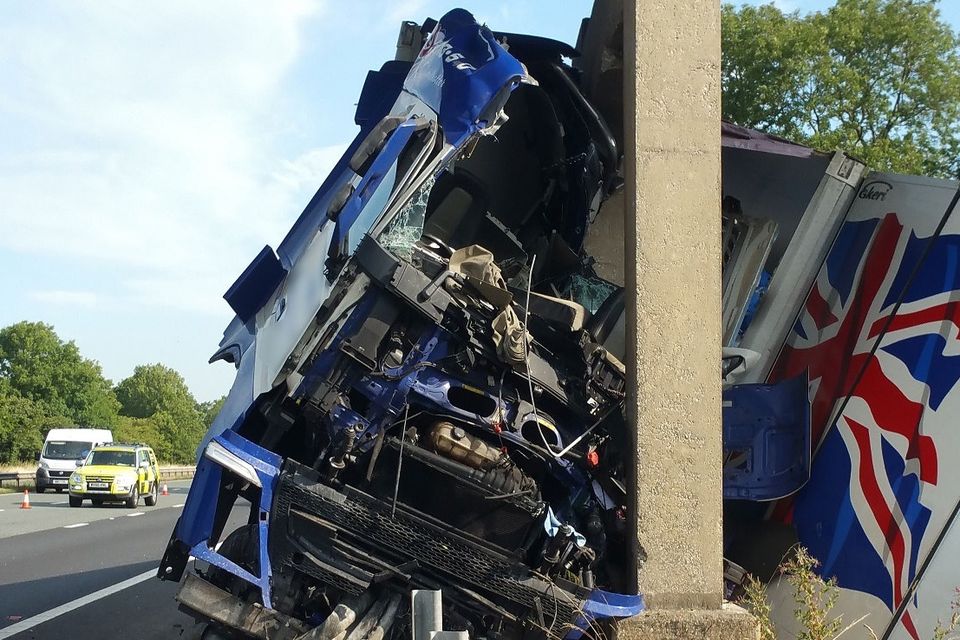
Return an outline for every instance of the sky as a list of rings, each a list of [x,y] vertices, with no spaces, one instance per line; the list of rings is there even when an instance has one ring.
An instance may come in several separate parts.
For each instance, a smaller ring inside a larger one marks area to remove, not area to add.
[[[198,401],[215,399],[228,391],[235,371],[228,363],[206,364],[233,314],[221,296],[263,245],[277,245],[354,135],[353,110],[367,70],[393,57],[400,21],[438,17],[455,5],[429,0],[278,0],[268,3],[251,0],[159,1],[81,0],[70,2],[0,2],[0,327],[23,320],[49,322],[63,339],[74,340],[84,355],[98,361],[114,383],[130,375],[137,364],[160,362],[181,371]],[[574,43],[582,18],[589,14],[592,0],[484,0],[462,5],[495,30],[538,34]],[[783,10],[821,10],[829,0],[777,0]],[[944,16],[960,28],[960,0],[942,2]]]

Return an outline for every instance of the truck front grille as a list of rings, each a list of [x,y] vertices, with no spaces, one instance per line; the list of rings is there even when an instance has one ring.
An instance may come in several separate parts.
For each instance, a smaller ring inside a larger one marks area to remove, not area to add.
[[[541,620],[551,636],[563,637],[574,621],[580,601],[571,593],[555,585],[532,576],[529,569],[520,561],[470,540],[399,507],[392,517],[389,504],[348,486],[341,493],[299,474],[283,472],[274,506],[274,529],[285,532],[287,540],[277,545],[277,534],[271,535],[273,562],[293,567],[296,548],[330,546],[322,540],[298,544],[296,520],[303,520],[301,514],[307,514],[326,526],[338,541],[351,545],[384,563],[398,564],[415,561],[432,570],[446,582],[467,592],[476,592],[513,612],[518,619],[527,619],[536,624]],[[334,586],[343,588],[343,576],[334,576],[329,565],[321,570],[309,570],[301,560],[296,568]],[[324,573],[331,574],[326,581]]]

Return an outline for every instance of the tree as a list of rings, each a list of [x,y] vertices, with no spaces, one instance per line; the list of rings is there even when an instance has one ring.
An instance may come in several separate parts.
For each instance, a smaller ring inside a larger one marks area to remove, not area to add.
[[[6,380],[8,389],[38,406],[43,413],[49,416],[62,416],[77,424],[108,428],[115,424],[119,405],[111,388],[110,382],[103,377],[101,367],[97,362],[82,357],[74,341],[64,342],[57,335],[52,326],[37,322],[22,322],[0,329],[0,379]]]
[[[940,16],[936,0],[838,0],[829,11],[802,16],[797,12],[785,14],[772,5],[757,7],[724,5],[722,15],[722,80],[724,117],[738,123],[783,136],[826,150],[841,149],[859,157],[873,169],[951,177],[960,173],[960,38]]]
[[[205,427],[209,428],[221,410],[226,400],[226,396],[221,396],[220,398],[214,401],[208,401],[200,403],[198,407],[203,417],[203,422]]]
[[[145,441],[152,445],[160,458],[175,462],[192,462],[195,449],[206,429],[203,420],[203,414],[181,375],[173,369],[159,364],[136,366],[133,374],[119,383],[116,388],[116,394],[121,406],[120,414],[134,420],[121,420],[125,438]]]
[[[158,363],[154,364],[137,366],[131,376],[121,381],[116,388],[116,394],[121,406],[120,411],[122,415],[138,418],[147,418],[159,411],[166,411],[172,413],[197,413],[196,402],[182,377],[177,371]]]
[[[47,418],[43,408],[10,387],[8,380],[0,378],[0,464],[8,464],[17,462],[23,459],[29,459],[42,446],[43,440],[42,431]]]

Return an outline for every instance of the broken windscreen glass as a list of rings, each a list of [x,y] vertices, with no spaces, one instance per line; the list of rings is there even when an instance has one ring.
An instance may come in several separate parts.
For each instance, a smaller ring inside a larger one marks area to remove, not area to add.
[[[600,278],[575,274],[570,277],[567,291],[565,292],[567,296],[584,307],[591,313],[595,313],[609,296],[618,288],[614,285]]]
[[[413,246],[420,240],[423,231],[428,202],[435,179],[432,175],[419,187],[402,206],[383,232],[379,236],[378,240],[384,247],[396,256],[406,260],[411,260]]]

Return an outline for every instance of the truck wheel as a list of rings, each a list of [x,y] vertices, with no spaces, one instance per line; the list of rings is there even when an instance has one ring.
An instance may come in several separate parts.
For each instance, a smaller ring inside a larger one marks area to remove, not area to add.
[[[81,497],[69,496],[69,507],[82,507],[83,498]]]
[[[257,575],[257,524],[249,524],[240,527],[229,534],[220,546],[219,553],[254,575]],[[228,572],[211,565],[207,573],[207,579],[215,585],[239,597],[251,601],[259,600],[259,590],[251,584]]]
[[[140,497],[138,487],[135,485],[132,491],[132,495],[127,499],[126,498],[125,504],[127,508],[133,509],[137,508],[139,501]]]
[[[151,486],[150,494],[144,497],[144,502],[146,506],[154,506],[158,503],[159,492],[158,485],[155,481]]]

